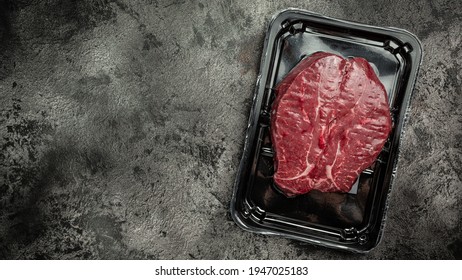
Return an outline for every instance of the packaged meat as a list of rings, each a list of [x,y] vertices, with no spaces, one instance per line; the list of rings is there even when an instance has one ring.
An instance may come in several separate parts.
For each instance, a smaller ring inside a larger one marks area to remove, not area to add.
[[[386,90],[367,61],[362,58],[346,58],[325,52],[318,52],[300,61],[276,87],[276,97],[271,108],[271,134],[274,151],[274,182],[288,197],[303,194],[315,189],[324,192],[349,192],[360,173],[374,162],[387,140],[391,127],[391,120]]]
[[[264,47],[246,134],[244,148],[235,182],[230,211],[235,222],[244,229],[255,233],[270,234],[337,249],[363,253],[376,247],[381,238],[386,218],[388,199],[395,177],[400,175],[396,167],[410,98],[422,57],[422,49],[419,40],[412,34],[402,29],[376,27],[327,17],[299,9],[287,9],[274,16],[270,22],[264,43]],[[314,95],[299,95],[299,88],[306,83],[313,83],[312,91],[321,85],[321,92]],[[354,188],[348,191],[355,179]],[[342,70],[349,69],[344,76]],[[367,88],[364,92],[358,89]]]

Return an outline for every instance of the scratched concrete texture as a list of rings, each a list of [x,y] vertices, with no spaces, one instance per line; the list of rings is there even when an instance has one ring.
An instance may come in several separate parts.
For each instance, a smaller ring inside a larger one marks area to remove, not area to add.
[[[342,0],[265,1],[80,0],[0,0],[0,258],[5,259],[462,259],[462,5],[460,1]],[[258,235],[242,231],[232,220],[228,212],[232,189],[243,147],[245,131],[255,85],[266,27],[273,14],[287,7],[297,7],[327,15],[374,25],[400,27],[415,33],[422,41],[425,55],[412,102],[383,240],[376,249],[365,255],[344,253],[281,238]]]

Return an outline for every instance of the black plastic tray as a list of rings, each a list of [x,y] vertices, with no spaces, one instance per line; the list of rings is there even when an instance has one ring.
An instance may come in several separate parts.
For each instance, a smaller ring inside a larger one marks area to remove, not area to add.
[[[407,117],[408,105],[422,57],[421,42],[412,34],[402,29],[377,27],[330,18],[306,11],[295,9],[287,9],[274,16],[270,23],[264,44],[261,64],[247,130],[244,150],[235,183],[231,207],[231,214],[236,223],[245,230],[257,233],[277,235],[323,246],[357,252],[368,252],[379,243],[383,230],[389,194],[395,177],[400,141],[403,135],[403,126]],[[275,95],[274,87],[302,58],[318,51],[324,51],[347,57],[364,57],[373,67],[387,91],[393,123],[393,128],[388,140],[375,163],[358,177],[357,190],[346,194],[312,191],[307,194],[293,198],[287,198],[277,190],[273,182],[273,153],[270,134],[270,108]]]

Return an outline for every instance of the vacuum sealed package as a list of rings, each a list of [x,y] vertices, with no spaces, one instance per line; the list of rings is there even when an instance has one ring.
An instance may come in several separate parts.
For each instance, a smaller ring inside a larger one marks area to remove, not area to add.
[[[251,232],[281,236],[327,247],[362,253],[370,251],[379,243],[384,227],[389,195],[397,172],[396,167],[410,98],[422,57],[422,48],[418,39],[412,34],[402,29],[377,27],[335,19],[297,9],[287,9],[274,16],[270,23],[265,39],[259,74],[249,120],[244,149],[235,183],[231,207],[232,217],[239,226]]]

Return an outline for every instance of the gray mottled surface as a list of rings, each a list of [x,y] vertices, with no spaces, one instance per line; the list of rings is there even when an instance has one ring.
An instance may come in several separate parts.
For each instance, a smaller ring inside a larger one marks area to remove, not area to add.
[[[445,259],[462,258],[462,38],[462,5],[460,1],[424,1],[380,0],[258,1],[52,0],[0,0],[0,139],[1,143],[0,212],[0,258],[103,259],[111,258],[158,259],[283,259],[392,258]],[[366,255],[352,255],[279,238],[246,233],[236,226],[228,214],[233,182],[242,150],[247,119],[251,103],[266,26],[273,14],[286,7],[299,7],[327,15],[375,25],[400,27],[415,33],[421,40],[426,53],[412,101],[411,116],[402,148],[402,154],[383,241],[375,250]]]

